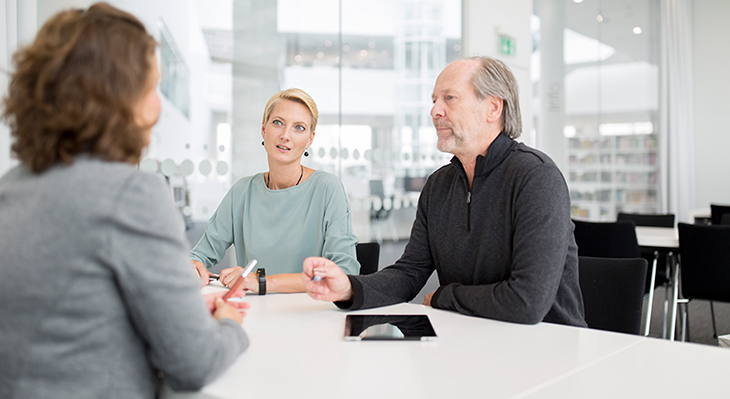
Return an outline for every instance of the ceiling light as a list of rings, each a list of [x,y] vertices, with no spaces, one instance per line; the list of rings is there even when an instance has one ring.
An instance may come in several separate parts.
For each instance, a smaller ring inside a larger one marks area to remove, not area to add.
[[[637,35],[641,34],[642,32],[642,31],[641,27],[637,27],[639,26],[633,28],[633,33]]]
[[[603,20],[603,16],[599,14],[597,17],[597,21],[600,22],[604,21]]]
[[[583,0],[573,0],[575,4],[576,3],[582,3]]]

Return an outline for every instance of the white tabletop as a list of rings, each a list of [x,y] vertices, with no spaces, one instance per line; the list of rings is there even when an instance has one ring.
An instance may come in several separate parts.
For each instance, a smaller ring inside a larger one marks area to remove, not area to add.
[[[642,394],[666,398],[730,395],[730,383],[726,377],[730,358],[730,350],[552,324],[522,325],[466,316],[413,304],[403,304],[357,312],[375,314],[428,314],[439,337],[433,342],[343,341],[345,313],[330,303],[314,301],[304,294],[275,294],[261,297],[252,294],[245,299],[252,305],[243,325],[251,340],[250,348],[221,376],[203,389],[202,397],[235,398],[447,398],[478,397],[501,398],[554,397],[569,398],[638,396]],[[168,393],[167,397],[188,397]]]
[[[637,239],[640,246],[650,247],[671,248],[675,249],[679,247],[678,229],[674,228],[652,227],[637,226],[636,229]]]

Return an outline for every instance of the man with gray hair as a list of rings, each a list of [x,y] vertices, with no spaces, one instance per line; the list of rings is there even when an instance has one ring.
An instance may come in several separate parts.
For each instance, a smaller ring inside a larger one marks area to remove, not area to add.
[[[316,299],[334,301],[338,307],[351,310],[381,306],[413,300],[435,269],[438,275],[440,287],[425,297],[424,304],[465,314],[518,323],[534,324],[542,321],[586,327],[582,298],[578,280],[578,260],[571,219],[569,193],[561,172],[547,155],[514,140],[522,132],[517,83],[508,67],[498,60],[485,57],[476,57],[450,63],[438,76],[432,96],[433,106],[431,113],[438,137],[437,149],[454,155],[450,163],[434,172],[428,179],[421,194],[409,241],[402,256],[395,264],[369,276],[346,276],[333,262],[320,258],[308,258],[303,264],[303,278],[309,295]]]

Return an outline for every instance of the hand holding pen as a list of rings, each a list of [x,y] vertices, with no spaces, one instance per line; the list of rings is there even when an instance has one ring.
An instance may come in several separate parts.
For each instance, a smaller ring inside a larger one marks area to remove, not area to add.
[[[231,287],[239,280],[239,276],[243,275],[245,279],[241,288],[247,291],[254,291],[258,286],[258,282],[255,273],[249,276],[249,273],[243,274],[250,264],[248,263],[245,268],[238,266],[221,270],[217,280],[224,286]]]
[[[315,299],[329,301],[351,300],[352,296],[352,288],[348,277],[343,270],[330,260],[319,257],[311,257],[304,260],[303,265],[302,281],[308,294]]]
[[[249,263],[244,269],[240,277],[239,277],[226,295],[224,295],[223,299],[226,300],[237,290],[238,290],[246,279],[246,278],[257,264],[257,260],[253,258]]]

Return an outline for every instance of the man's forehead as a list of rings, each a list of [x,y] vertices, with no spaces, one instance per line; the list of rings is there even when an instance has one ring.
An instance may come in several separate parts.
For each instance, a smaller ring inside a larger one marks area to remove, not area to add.
[[[471,80],[476,68],[472,60],[460,60],[450,64],[439,74],[434,87],[434,94],[440,94],[448,92],[455,92],[468,91],[471,86]]]

